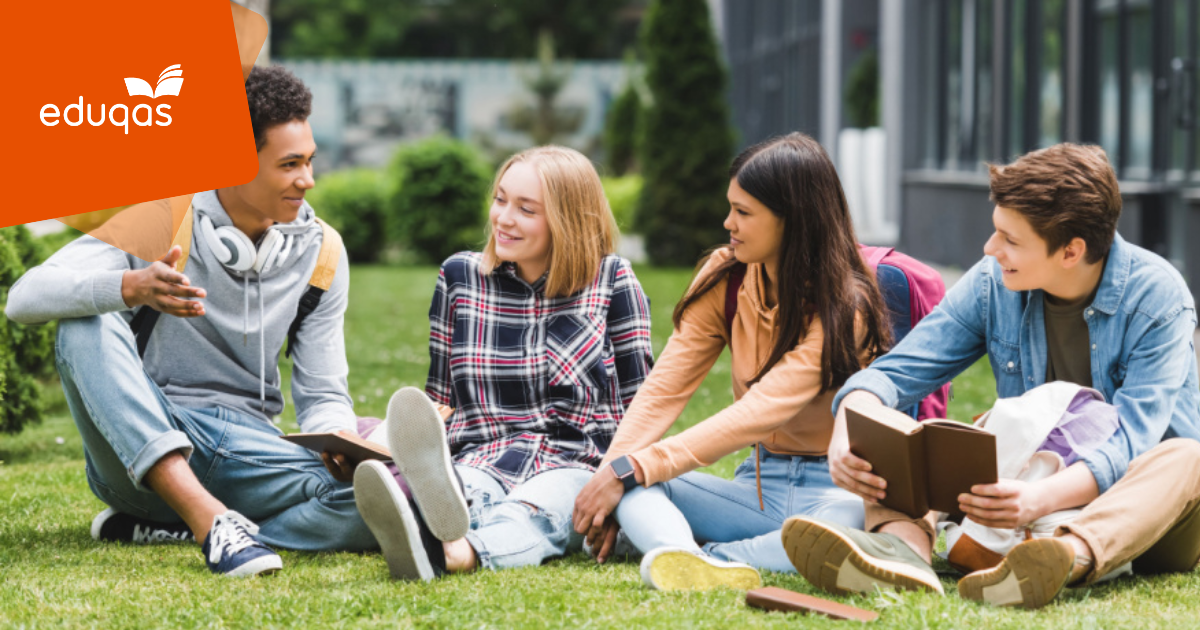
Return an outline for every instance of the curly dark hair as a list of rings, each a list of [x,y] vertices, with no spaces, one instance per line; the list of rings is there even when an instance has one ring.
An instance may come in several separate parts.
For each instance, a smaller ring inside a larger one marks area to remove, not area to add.
[[[260,67],[255,66],[245,83],[246,94],[257,151],[261,151],[267,140],[266,133],[273,126],[293,121],[305,121],[311,113],[312,93],[299,78],[281,66]]]

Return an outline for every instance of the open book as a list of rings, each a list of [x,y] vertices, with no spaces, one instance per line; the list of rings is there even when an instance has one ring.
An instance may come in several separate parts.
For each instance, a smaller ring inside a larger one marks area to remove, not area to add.
[[[129,96],[147,96],[153,98],[166,95],[178,96],[183,82],[181,64],[176,64],[167,67],[159,76],[156,87],[152,89],[148,82],[140,78],[124,78]]]
[[[299,433],[280,436],[282,439],[292,442],[316,452],[326,452],[341,453],[354,462],[373,460],[390,461],[392,458],[387,448],[377,443],[367,440],[347,431],[338,431],[327,433]]]
[[[918,422],[901,412],[881,405],[871,404],[852,404],[847,407],[847,428],[851,452],[870,463],[873,473],[885,479],[887,486],[882,504],[918,519],[931,510],[946,512],[953,516],[962,516],[958,500],[959,494],[968,493],[973,485],[995,483],[998,479],[995,435],[978,428],[952,420],[929,420]]]

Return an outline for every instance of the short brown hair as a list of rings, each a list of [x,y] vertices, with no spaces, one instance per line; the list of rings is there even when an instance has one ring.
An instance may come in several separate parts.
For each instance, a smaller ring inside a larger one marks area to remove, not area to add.
[[[1054,253],[1077,237],[1084,239],[1087,248],[1086,261],[1095,264],[1107,256],[1114,238],[1122,203],[1115,174],[1104,150],[1098,146],[1063,143],[1025,154],[1009,165],[989,164],[991,199],[996,205],[1018,212],[1026,218],[1036,233],[1047,243],[1048,253]]]
[[[536,171],[540,179],[550,238],[550,260],[545,290],[547,297],[560,297],[572,294],[591,284],[598,274],[603,257],[614,252],[618,230],[599,177],[592,163],[576,150],[559,146],[544,146],[525,150],[509,158],[499,169],[493,182],[492,193],[494,197],[502,177],[515,162],[526,162]],[[497,257],[495,236],[489,224],[489,235],[484,250],[484,269],[494,270],[503,262]]]

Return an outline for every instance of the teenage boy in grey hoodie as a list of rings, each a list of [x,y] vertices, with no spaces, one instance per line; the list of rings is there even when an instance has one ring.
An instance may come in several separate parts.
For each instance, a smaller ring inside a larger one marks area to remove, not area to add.
[[[59,319],[56,359],[69,407],[83,438],[89,483],[95,495],[110,507],[93,520],[93,538],[137,542],[193,538],[201,542],[209,569],[226,575],[252,575],[277,571],[283,563],[268,545],[301,550],[365,550],[378,545],[356,510],[351,484],[337,480],[314,453],[283,440],[270,420],[284,408],[278,357],[316,264],[323,234],[303,196],[313,185],[311,161],[316,148],[308,123],[312,93],[284,68],[255,68],[245,84],[259,161],[257,178],[246,184],[195,195],[193,239],[185,275],[174,270],[181,248],[177,247],[152,265],[90,236],[81,237],[23,276],[10,292],[5,313],[13,320],[31,325]],[[343,329],[349,273],[343,250],[332,285],[299,330],[295,342],[292,393],[302,431],[354,430],[355,420],[348,391]],[[259,248],[271,231],[282,233],[285,245],[275,265],[259,270],[235,271],[229,230],[238,230]],[[162,312],[141,358],[129,322],[141,308]]]

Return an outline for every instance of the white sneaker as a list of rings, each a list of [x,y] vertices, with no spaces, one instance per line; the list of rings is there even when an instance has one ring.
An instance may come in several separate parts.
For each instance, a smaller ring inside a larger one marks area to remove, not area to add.
[[[449,451],[444,421],[433,404],[422,390],[412,387],[406,387],[396,391],[389,402],[387,413],[387,443],[394,462],[412,493],[413,500],[430,532],[440,541],[453,541],[464,537],[470,529],[470,517],[467,504]]]
[[[640,570],[643,581],[649,588],[666,591],[693,590],[709,590],[723,587],[739,590],[751,590],[762,586],[762,580],[757,570],[746,564],[721,561],[695,550],[680,548],[662,547],[650,551],[642,560]]]

